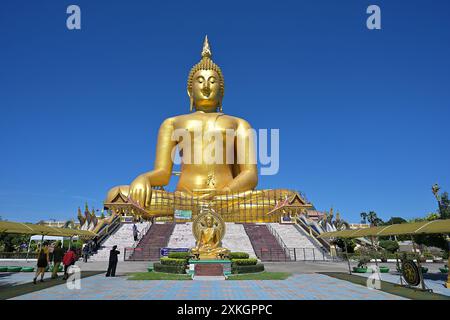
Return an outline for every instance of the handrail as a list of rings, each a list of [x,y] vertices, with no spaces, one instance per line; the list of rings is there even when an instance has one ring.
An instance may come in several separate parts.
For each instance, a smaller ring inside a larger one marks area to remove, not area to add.
[[[331,249],[331,245],[325,240],[321,238],[317,238],[320,234],[315,231],[314,229],[309,226],[306,226],[304,222],[301,219],[297,218],[293,221],[297,222],[295,224],[295,226],[299,226],[302,228],[304,232],[308,232],[312,233],[312,237],[316,243],[317,244],[323,247],[324,247],[330,251]],[[308,230],[305,229],[307,228]]]
[[[99,240],[98,243],[99,245],[106,240],[106,238],[114,232],[120,225],[120,218],[116,218],[103,230],[105,230],[102,235],[99,236]]]
[[[149,221],[147,226],[140,232],[139,233],[138,240],[134,242],[131,248],[137,248],[141,242],[144,237],[150,229],[153,224]]]
[[[285,251],[286,255],[290,257],[290,253],[289,249],[286,244],[285,244],[283,240],[276,230],[271,226],[273,225],[267,224],[269,230],[276,239],[277,241],[281,246],[284,251]]]

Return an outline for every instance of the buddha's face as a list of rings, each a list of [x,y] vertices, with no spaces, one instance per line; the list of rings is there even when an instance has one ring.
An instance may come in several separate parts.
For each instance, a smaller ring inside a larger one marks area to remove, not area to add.
[[[207,227],[211,228],[213,225],[213,221],[212,217],[206,217],[206,223]]]
[[[216,71],[212,70],[199,70],[194,74],[192,84],[192,92],[188,93],[193,100],[196,110],[208,112],[215,111],[220,104],[222,98],[220,90],[220,79]]]

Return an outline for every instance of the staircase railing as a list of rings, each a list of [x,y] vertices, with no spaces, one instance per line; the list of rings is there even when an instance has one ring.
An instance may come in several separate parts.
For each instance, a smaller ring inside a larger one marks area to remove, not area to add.
[[[320,246],[325,248],[329,253],[331,249],[331,245],[325,240],[321,238],[317,238],[320,234],[312,228],[311,227],[306,225],[302,220],[297,218],[295,221],[296,222],[294,226],[300,231],[299,228],[303,231],[310,235],[313,240],[317,244]]]
[[[276,239],[284,251],[287,257],[289,257],[290,260],[291,258],[290,251],[286,244],[285,244],[283,240],[276,230],[269,224],[267,224],[267,228]]]
[[[99,248],[100,247],[102,243],[106,240],[106,238],[116,230],[120,225],[120,216],[117,216],[113,218],[113,220],[109,224],[104,227],[101,228],[98,233],[98,238],[97,242]]]
[[[150,222],[148,222],[148,224],[142,231],[138,233],[138,240],[134,242],[131,248],[135,248],[139,246],[141,243],[143,239],[152,226],[153,224]]]

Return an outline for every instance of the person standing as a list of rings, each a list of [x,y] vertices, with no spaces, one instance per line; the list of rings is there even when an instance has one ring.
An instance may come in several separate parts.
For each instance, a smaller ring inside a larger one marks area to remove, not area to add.
[[[136,224],[133,224],[133,235],[135,243],[137,240],[138,242],[138,232],[139,234]]]
[[[117,245],[114,245],[112,249],[113,250],[110,250],[109,262],[108,269],[106,275],[106,277],[113,276],[111,277],[115,277],[115,274],[118,261],[118,257],[117,257],[120,253],[121,252],[115,249],[117,249]]]
[[[64,273],[63,280],[67,280],[68,276],[68,268],[72,265],[74,265],[76,260],[76,256],[73,250],[74,249],[69,249],[65,254],[62,260],[64,267]]]
[[[32,283],[36,284],[36,280],[40,274],[41,276],[40,282],[44,282],[43,277],[44,279],[45,271],[49,263],[49,255],[48,248],[46,243],[45,243],[41,245],[41,247],[38,252],[37,269],[35,276]]]
[[[59,267],[61,264],[64,254],[63,250],[61,246],[61,242],[59,241],[58,241],[53,251],[53,264],[52,279],[53,279],[57,278],[57,274]]]

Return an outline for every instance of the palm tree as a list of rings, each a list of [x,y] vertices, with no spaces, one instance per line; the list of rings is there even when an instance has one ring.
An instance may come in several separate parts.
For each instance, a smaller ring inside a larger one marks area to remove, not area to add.
[[[378,219],[376,212],[372,211],[371,210],[367,216],[367,219],[371,225],[372,226],[376,226],[382,224],[383,222],[379,217]]]
[[[366,212],[361,212],[360,215],[361,217],[361,221],[362,223],[366,223],[368,215]]]

